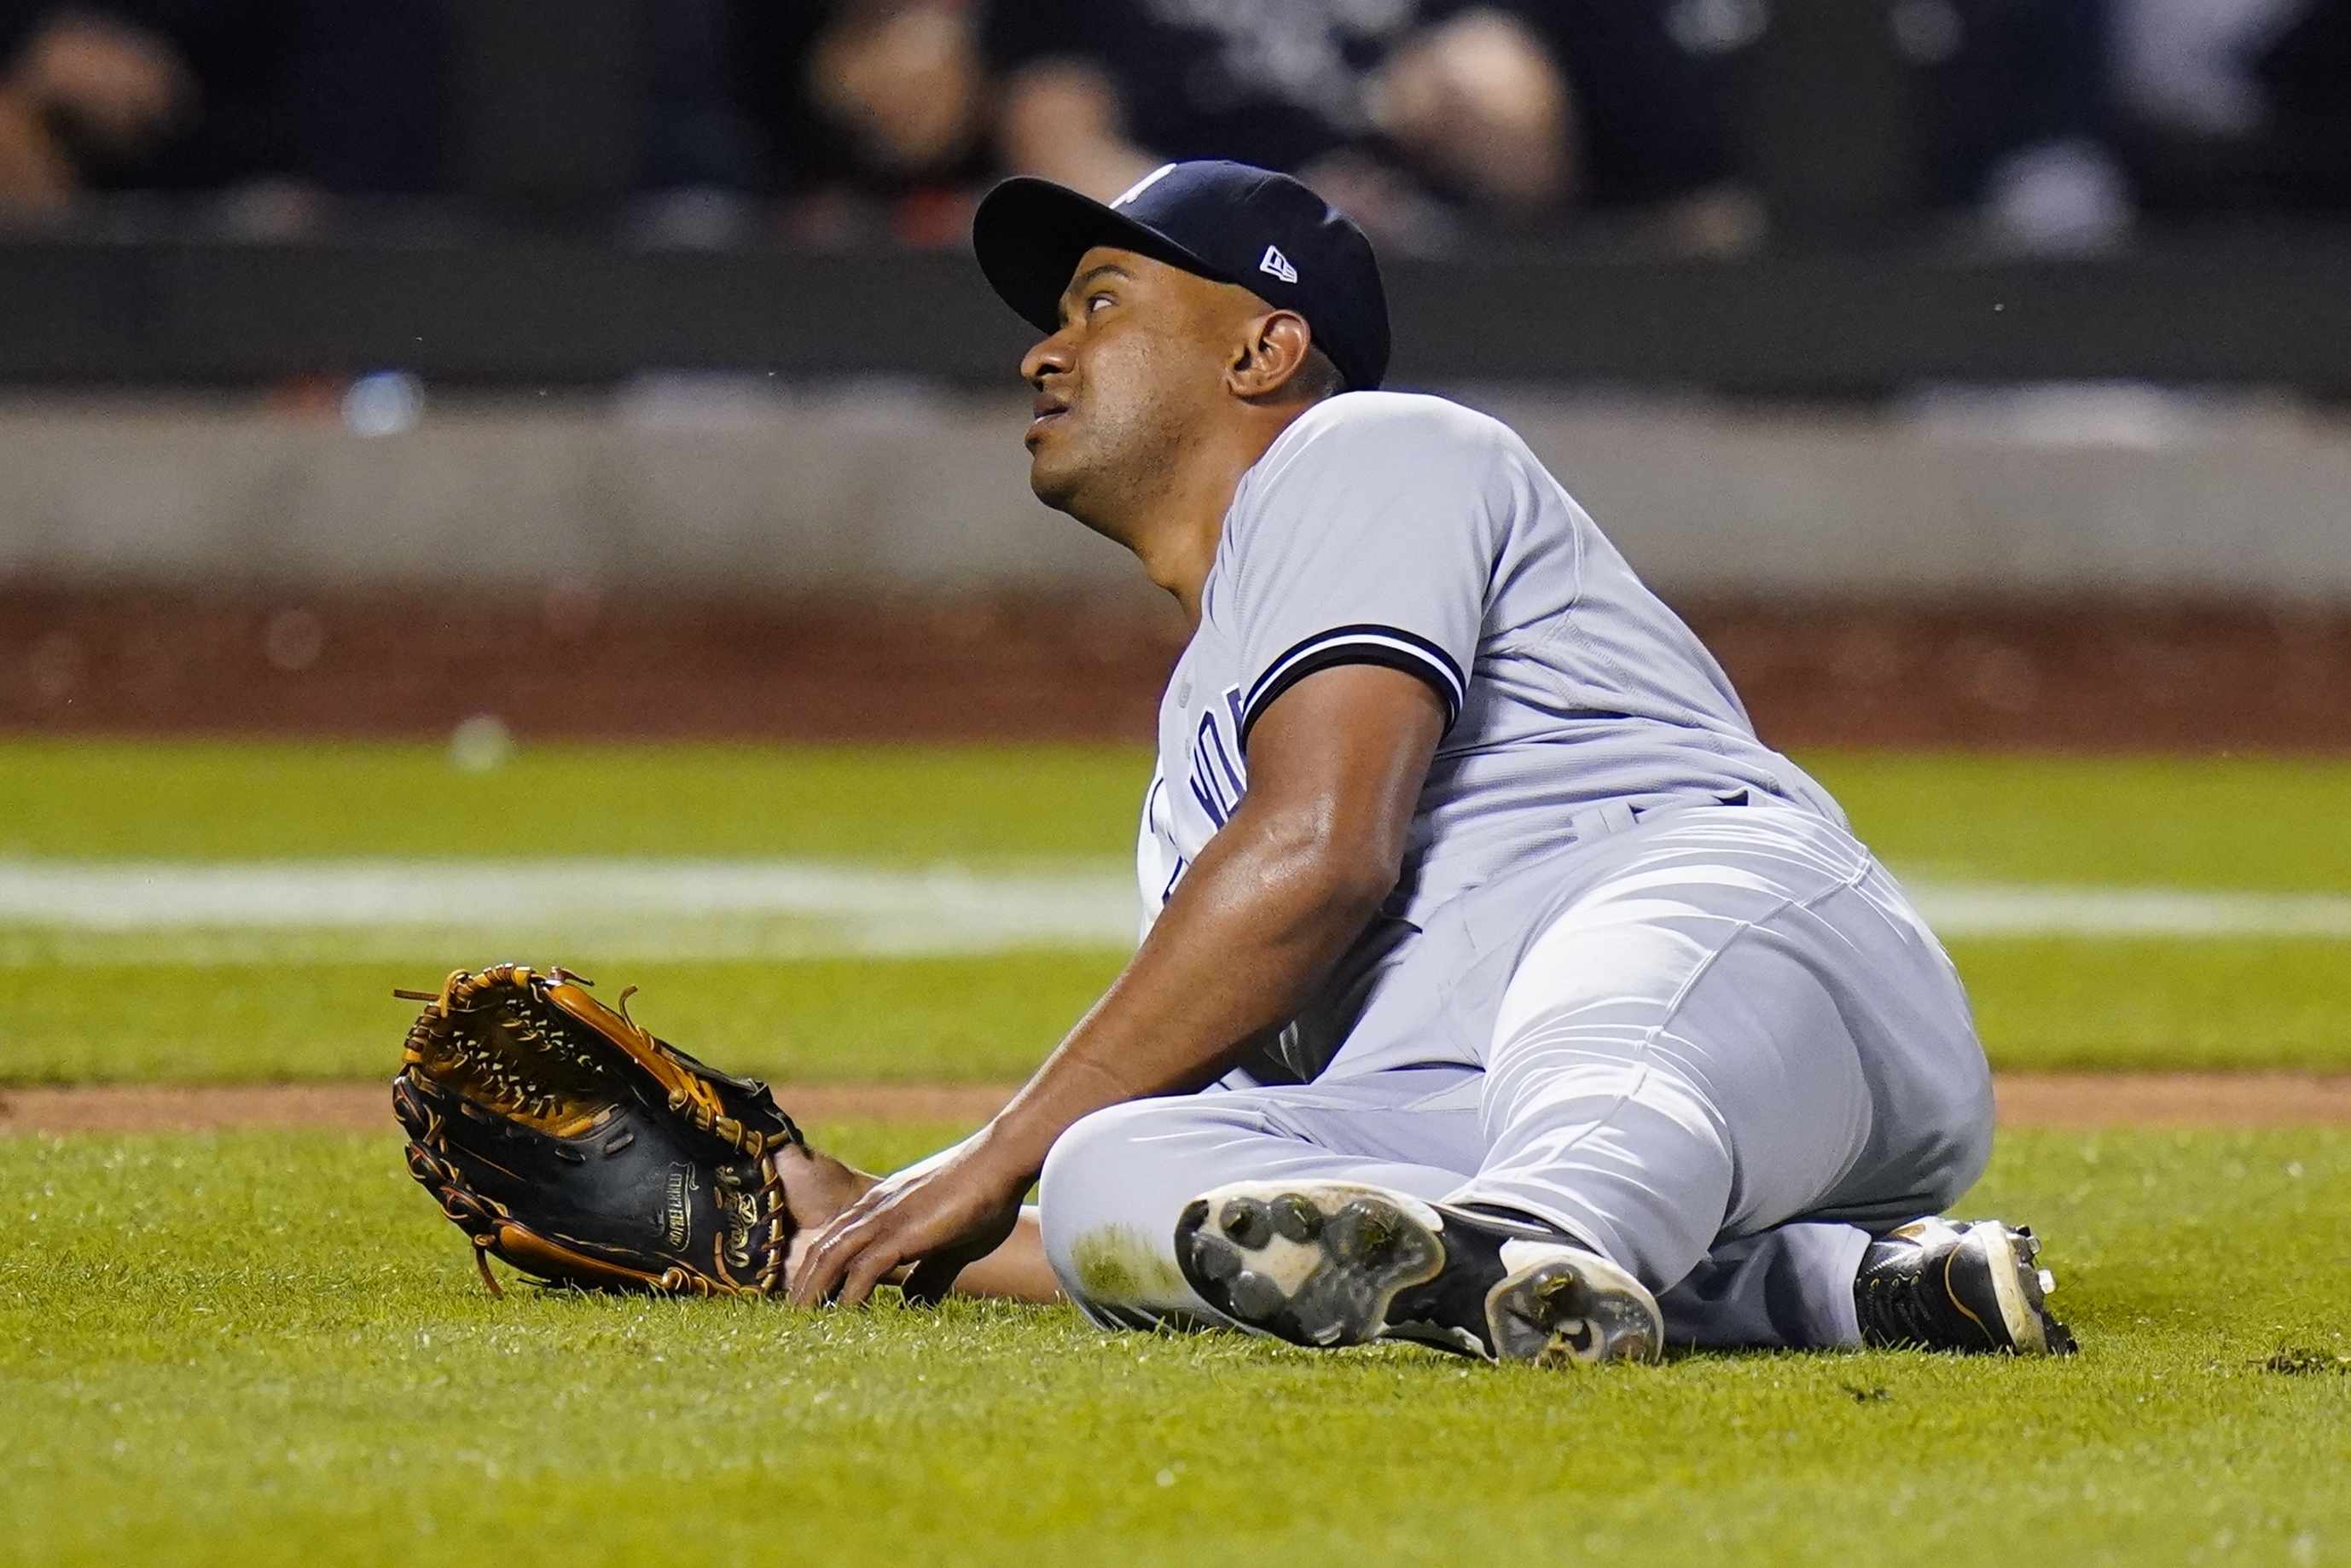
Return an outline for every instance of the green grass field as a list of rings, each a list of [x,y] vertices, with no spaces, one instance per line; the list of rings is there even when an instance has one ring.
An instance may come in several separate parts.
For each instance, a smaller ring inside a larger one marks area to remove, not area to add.
[[[1317,1354],[1229,1336],[1100,1335],[1065,1311],[982,1307],[809,1314],[773,1305],[486,1297],[457,1237],[407,1180],[391,1139],[272,1135],[0,1140],[0,1562],[211,1563],[1032,1562],[2320,1563],[2351,1561],[2351,1363],[2342,1305],[2351,1288],[2351,1134],[2011,1135],[1975,1203],[2042,1226],[2085,1353],[2064,1364],[2027,1364],[1907,1354],[1712,1356],[1583,1375],[1485,1367],[1410,1349]],[[948,1130],[842,1127],[820,1134],[871,1162],[902,1159]]]
[[[0,857],[258,858],[333,855],[622,854],[846,856],[906,863],[1129,856],[1149,758],[1140,747],[540,747],[490,773],[457,772],[436,747],[376,744],[0,741]],[[1846,804],[1861,833],[1892,864],[1993,879],[2288,890],[2351,888],[2351,762],[2332,759],[1826,753],[1799,758]]]
[[[476,855],[799,856],[895,864],[1112,864],[1129,854],[1144,756],[1132,748],[544,748],[488,775],[459,773],[430,747],[15,743],[0,745],[0,862],[10,857],[182,860]],[[2066,758],[1832,755],[1805,758],[1846,802],[1861,832],[1897,870],[1964,880],[2292,893],[2351,889],[2351,763],[2258,758]],[[599,962],[590,974],[643,987],[642,1017],[683,1044],[725,1063],[790,1080],[1010,1080],[1032,1066],[1116,970],[1115,951],[714,964]],[[2333,940],[2027,938],[1953,942],[1995,1061],[2017,1068],[2351,1068],[2351,988],[2339,983],[2345,944]],[[385,1072],[408,1012],[387,995],[462,964],[565,955],[451,950],[441,964],[16,963],[0,1040],[0,1082],[340,1079]]]
[[[1906,1354],[1703,1356],[1584,1377],[1484,1368],[1408,1349],[1318,1355],[1240,1339],[1099,1335],[1065,1311],[979,1307],[803,1315],[775,1305],[485,1296],[459,1238],[401,1170],[395,1140],[310,1134],[0,1139],[0,1563],[741,1561],[1432,1561],[2351,1563],[2351,1132],[2252,1134],[2007,1134],[1971,1208],[2038,1226],[2086,1352],[2067,1364],[2018,1364]],[[457,773],[428,747],[0,743],[0,861],[580,854],[823,858],[886,865],[1097,864],[1126,855],[1144,758],[1123,750],[544,749],[485,776]],[[1965,881],[2290,893],[2351,891],[2351,764],[2314,762],[1832,755],[1809,758],[1882,856],[1908,873]],[[801,1080],[1004,1081],[1030,1066],[1116,969],[1118,953],[601,965],[600,978],[643,985],[637,1016],[719,1064]],[[2351,1068],[2351,999],[2336,940],[2031,938],[1954,943],[1993,1056],[2006,1066]],[[23,959],[0,1020],[0,1082],[383,1077],[412,1010],[385,993],[436,976],[375,961],[231,964]],[[863,1125],[818,1130],[851,1158],[887,1166],[936,1147],[959,1128]]]
[[[632,1011],[665,1037],[725,1065],[789,1082],[1009,1082],[1031,1069],[1117,972],[1119,954],[1082,952],[893,960],[845,958],[784,963],[591,965],[592,977],[643,987]],[[2039,939],[1954,944],[1993,1061],[2006,1069],[2351,1069],[2351,953],[2329,941],[2079,941]],[[14,994],[0,1023],[0,1082],[331,1081],[389,1075],[413,1006],[391,999],[392,988],[437,984],[439,972],[419,967],[363,964],[298,967],[53,967],[10,973]],[[509,955],[456,955],[470,963]]]

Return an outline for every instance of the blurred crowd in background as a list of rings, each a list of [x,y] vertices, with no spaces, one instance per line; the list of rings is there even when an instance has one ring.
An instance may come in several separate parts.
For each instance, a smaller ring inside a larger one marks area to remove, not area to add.
[[[209,222],[264,236],[298,234],[369,205],[496,203],[552,221],[593,206],[676,243],[954,243],[976,193],[1004,172],[1040,172],[1108,199],[1165,159],[1225,156],[1299,172],[1397,249],[1440,254],[1484,235],[1635,234],[1665,249],[1723,253],[1755,244],[1771,229],[1771,142],[1794,136],[1808,179],[1881,183],[1896,168],[1902,205],[1965,243],[2032,253],[2100,249],[2170,215],[2351,209],[2351,0],[0,0],[0,219],[21,228],[69,220],[112,193],[161,193]],[[1758,85],[1758,60],[1793,17],[1818,36],[1839,17],[1876,31],[1883,51],[1824,44],[1812,70]]]

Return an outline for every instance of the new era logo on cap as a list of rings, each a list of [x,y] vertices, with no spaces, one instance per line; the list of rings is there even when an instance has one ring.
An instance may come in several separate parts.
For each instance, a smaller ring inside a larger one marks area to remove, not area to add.
[[[1277,246],[1269,244],[1259,265],[1259,270],[1289,284],[1298,283],[1299,276],[1296,268]]]

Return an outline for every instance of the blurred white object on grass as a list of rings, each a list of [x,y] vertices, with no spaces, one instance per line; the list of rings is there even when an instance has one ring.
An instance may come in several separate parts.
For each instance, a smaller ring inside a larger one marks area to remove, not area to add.
[[[450,763],[461,771],[478,773],[492,771],[512,758],[517,748],[512,731],[496,715],[481,714],[465,719],[453,729],[449,744]]]

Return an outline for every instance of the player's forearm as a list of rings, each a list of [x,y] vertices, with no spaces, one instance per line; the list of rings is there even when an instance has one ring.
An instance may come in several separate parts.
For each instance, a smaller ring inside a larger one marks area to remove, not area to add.
[[[1180,883],[1133,963],[985,1134],[993,1155],[1013,1171],[1033,1175],[1060,1133],[1090,1113],[1123,1101],[1197,1088],[1219,1076],[1254,1039],[1285,1020],[1364,927],[1395,882],[1395,867],[1364,854],[1342,824],[1294,820],[1251,821],[1246,809],[1210,844]]]

